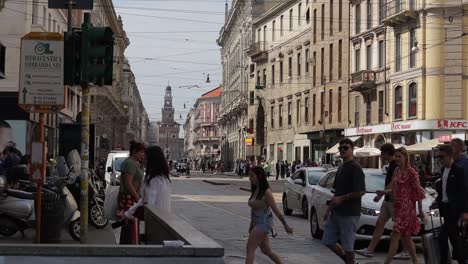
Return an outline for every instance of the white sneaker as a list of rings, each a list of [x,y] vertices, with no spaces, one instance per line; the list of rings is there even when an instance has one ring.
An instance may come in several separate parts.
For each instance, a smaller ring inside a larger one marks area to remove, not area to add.
[[[374,255],[374,254],[369,252],[367,248],[363,248],[365,249],[355,250],[355,251],[357,254],[368,258],[372,258]]]
[[[406,251],[403,251],[398,254],[394,256],[394,259],[401,260],[407,260],[411,259],[409,255]]]

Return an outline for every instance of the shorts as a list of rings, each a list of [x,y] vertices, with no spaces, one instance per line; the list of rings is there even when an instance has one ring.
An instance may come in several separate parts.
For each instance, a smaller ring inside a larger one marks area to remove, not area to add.
[[[327,246],[335,246],[338,241],[343,248],[345,252],[354,252],[354,247],[355,237],[357,229],[357,225],[360,218],[360,216],[342,216],[335,214],[337,213],[332,212],[329,217],[326,221],[324,227],[324,232],[322,240],[322,243]]]
[[[394,217],[394,210],[393,203],[389,201],[383,201],[381,205],[380,212],[379,217],[378,215],[378,220],[381,220],[385,222],[385,223],[387,222]]]
[[[271,233],[273,226],[273,216],[271,211],[268,207],[267,209],[251,210],[251,220],[253,224],[254,228],[256,228],[267,233]]]

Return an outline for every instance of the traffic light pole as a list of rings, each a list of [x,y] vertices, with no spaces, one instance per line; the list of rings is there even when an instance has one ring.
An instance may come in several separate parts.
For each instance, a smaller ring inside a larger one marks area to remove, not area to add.
[[[81,186],[80,209],[80,244],[86,244],[88,239],[88,186],[89,164],[89,151],[90,111],[90,88],[88,82],[82,82],[81,86],[82,88],[82,99],[81,142],[81,158],[82,160],[81,165],[80,188]]]
[[[73,4],[73,0],[68,0],[67,4],[68,12],[67,30],[71,35],[72,29],[72,20]]]

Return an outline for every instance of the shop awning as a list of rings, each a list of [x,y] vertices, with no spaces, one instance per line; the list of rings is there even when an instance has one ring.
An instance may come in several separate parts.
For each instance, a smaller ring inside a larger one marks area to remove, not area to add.
[[[337,144],[332,147],[326,151],[326,154],[335,154],[339,152],[338,150],[339,144],[338,142]],[[353,137],[347,137],[354,142],[360,138],[360,136],[357,136]]]
[[[406,147],[407,151],[412,152],[420,152],[431,151],[432,149],[433,148],[440,144],[439,139],[437,138],[435,139],[429,140],[416,144]]]
[[[380,150],[374,147],[366,146],[364,147],[359,149],[354,152],[354,156],[357,157],[371,157],[380,156],[381,152]]]

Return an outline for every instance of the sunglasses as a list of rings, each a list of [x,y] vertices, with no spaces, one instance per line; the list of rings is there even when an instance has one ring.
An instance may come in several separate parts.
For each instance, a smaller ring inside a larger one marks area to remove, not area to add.
[[[350,147],[348,146],[342,146],[338,147],[338,150],[341,151],[346,151],[350,149]]]

